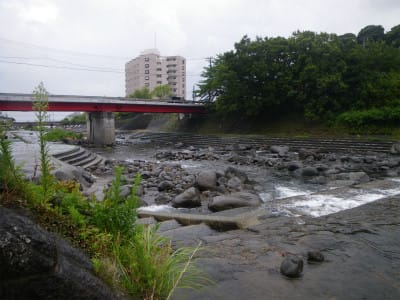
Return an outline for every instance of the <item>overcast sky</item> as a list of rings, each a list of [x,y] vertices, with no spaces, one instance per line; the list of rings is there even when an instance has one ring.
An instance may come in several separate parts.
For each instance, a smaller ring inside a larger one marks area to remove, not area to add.
[[[191,92],[195,84],[201,79],[200,74],[207,62],[205,58],[215,56],[233,48],[233,44],[246,35],[252,38],[259,36],[288,36],[296,30],[308,30],[341,34],[349,32],[357,34],[360,29],[369,24],[381,25],[387,30],[400,23],[400,0],[199,0],[0,0],[0,92],[30,93],[42,80],[51,94],[64,94],[124,96],[124,64],[145,49],[157,47],[162,55],[181,55],[187,58],[187,98],[191,99]],[[25,119],[24,115],[7,113],[15,116],[20,120]]]

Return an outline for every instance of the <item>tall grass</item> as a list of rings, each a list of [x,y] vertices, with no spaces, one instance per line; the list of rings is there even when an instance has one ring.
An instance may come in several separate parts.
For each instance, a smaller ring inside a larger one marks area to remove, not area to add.
[[[114,244],[113,251],[115,257],[119,272],[115,278],[122,288],[131,295],[145,299],[169,299],[173,293],[178,288],[188,288],[195,289],[200,288],[211,283],[211,280],[206,277],[192,262],[194,256],[201,246],[195,248],[183,247],[173,251],[171,243],[168,239],[157,234],[157,226],[141,226],[136,229],[136,234],[129,241],[124,241],[120,239]]]

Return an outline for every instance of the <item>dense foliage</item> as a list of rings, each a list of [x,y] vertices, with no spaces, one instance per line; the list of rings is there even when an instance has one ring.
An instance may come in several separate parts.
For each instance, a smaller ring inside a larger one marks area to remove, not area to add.
[[[218,112],[227,115],[241,114],[250,117],[258,117],[268,114],[291,112],[303,113],[308,120],[335,121],[339,114],[349,111],[379,110],[383,107],[387,110],[397,106],[400,102],[400,25],[394,27],[385,34],[382,26],[370,25],[362,29],[357,36],[351,33],[340,35],[307,31],[294,33],[288,38],[279,37],[271,38],[258,38],[252,40],[246,36],[234,46],[234,50],[223,53],[215,58],[211,66],[205,68],[203,75],[204,79],[199,85],[198,95],[204,100],[213,101]],[[396,113],[395,120],[400,121]]]

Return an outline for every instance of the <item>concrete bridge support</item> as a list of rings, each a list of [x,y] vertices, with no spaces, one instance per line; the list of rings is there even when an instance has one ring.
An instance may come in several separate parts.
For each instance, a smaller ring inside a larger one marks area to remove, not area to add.
[[[87,112],[87,130],[88,140],[90,144],[99,145],[110,145],[114,144],[115,138],[115,125],[114,114],[111,112]]]

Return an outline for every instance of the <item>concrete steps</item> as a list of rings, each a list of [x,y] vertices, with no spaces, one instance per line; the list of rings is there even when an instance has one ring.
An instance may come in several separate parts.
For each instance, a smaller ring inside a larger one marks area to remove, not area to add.
[[[85,149],[81,147],[74,147],[73,149],[63,152],[52,154],[52,156],[59,160],[71,165],[81,167],[85,169],[86,168],[103,163],[105,159],[99,155]]]
[[[388,152],[394,141],[373,141],[357,139],[329,139],[307,138],[285,138],[263,137],[258,136],[253,138],[227,137],[223,137],[208,135],[196,135],[181,133],[149,132],[139,132],[131,135],[131,139],[151,140],[158,143],[176,143],[180,142],[188,146],[211,147],[242,144],[259,147],[265,145],[265,146],[278,145],[284,145],[288,146],[293,150],[299,150],[300,148],[317,149],[339,152],[359,152],[363,153],[367,151],[378,152]]]

